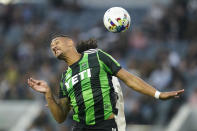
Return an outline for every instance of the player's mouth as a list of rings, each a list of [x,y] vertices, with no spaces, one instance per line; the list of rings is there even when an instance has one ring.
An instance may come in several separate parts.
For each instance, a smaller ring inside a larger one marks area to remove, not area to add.
[[[55,50],[55,54],[56,56],[60,54],[61,54],[61,50],[57,50],[59,49]]]

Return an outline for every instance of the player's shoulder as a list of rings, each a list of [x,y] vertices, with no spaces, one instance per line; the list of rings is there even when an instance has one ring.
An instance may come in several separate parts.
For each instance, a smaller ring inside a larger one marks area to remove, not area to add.
[[[98,52],[102,54],[106,54],[104,55],[108,54],[107,55],[109,54],[105,51],[101,49],[98,49]]]
[[[65,68],[65,70],[62,74],[61,78],[63,79],[65,77],[69,74],[70,74],[71,70],[70,66],[69,68],[68,66],[66,70]]]
[[[98,53],[99,57],[109,57],[110,55],[106,52],[100,49],[98,49]]]

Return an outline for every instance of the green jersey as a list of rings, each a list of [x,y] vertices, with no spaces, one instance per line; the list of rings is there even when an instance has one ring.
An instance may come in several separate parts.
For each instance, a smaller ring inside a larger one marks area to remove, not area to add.
[[[116,104],[117,97],[114,91],[114,88],[112,82],[112,76],[116,74],[121,68],[120,64],[108,54],[99,49],[98,50],[94,49],[90,49],[82,54],[82,56],[79,61],[68,67],[67,71],[62,74],[62,78],[60,84],[60,98],[67,97],[70,99],[71,106],[73,107],[73,120],[88,125],[94,125],[100,121],[107,120],[112,113],[117,114],[117,110],[115,106]]]

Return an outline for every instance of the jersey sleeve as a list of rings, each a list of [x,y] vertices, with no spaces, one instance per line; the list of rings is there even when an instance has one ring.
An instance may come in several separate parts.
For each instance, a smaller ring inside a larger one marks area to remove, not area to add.
[[[98,54],[100,61],[102,61],[102,62],[104,66],[104,68],[106,71],[107,72],[114,76],[116,76],[117,73],[121,68],[120,64],[110,55],[105,52],[101,50],[100,51],[99,49]]]
[[[65,84],[64,80],[64,76],[62,73],[62,75],[60,83],[59,92],[59,96],[60,100],[62,98],[68,97],[68,95],[64,82]]]

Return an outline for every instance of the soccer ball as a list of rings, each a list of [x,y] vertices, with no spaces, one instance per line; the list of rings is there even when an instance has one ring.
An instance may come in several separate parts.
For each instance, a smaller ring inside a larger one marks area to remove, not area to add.
[[[113,7],[109,9],[105,12],[103,19],[104,24],[108,31],[115,33],[121,32],[125,32],[130,26],[130,21],[131,21],[129,13],[124,9],[120,7]]]

